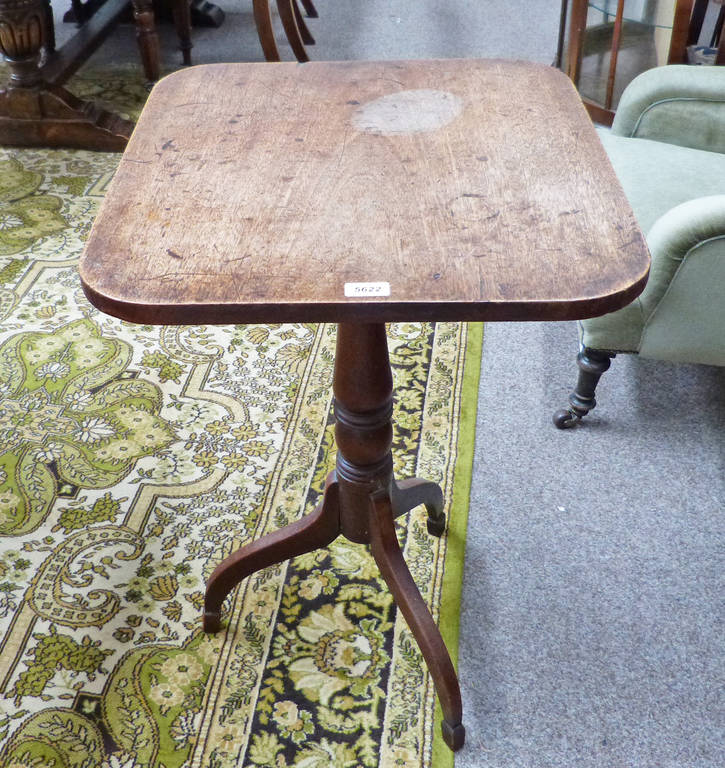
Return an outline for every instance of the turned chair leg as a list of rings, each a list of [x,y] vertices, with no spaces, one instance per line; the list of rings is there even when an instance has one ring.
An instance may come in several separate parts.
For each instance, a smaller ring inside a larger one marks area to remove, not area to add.
[[[158,35],[156,31],[153,6],[152,0],[132,0],[133,13],[137,40],[141,56],[145,76],[148,81],[156,82],[160,76],[160,45]]]
[[[610,367],[611,361],[615,354],[585,347],[577,356],[579,371],[576,387],[569,397],[569,407],[556,412],[553,417],[554,425],[560,429],[569,428],[578,422],[591,410],[596,406],[595,391],[601,375]]]
[[[136,38],[141,56],[144,74],[147,80],[155,83],[161,76],[161,50],[154,17],[154,8],[152,0],[130,0],[133,8],[133,18],[136,29]]]
[[[187,66],[191,65],[191,50],[193,46],[191,39],[191,7],[190,0],[175,0],[172,9],[174,23],[179,41],[179,47],[182,53],[183,63]]]

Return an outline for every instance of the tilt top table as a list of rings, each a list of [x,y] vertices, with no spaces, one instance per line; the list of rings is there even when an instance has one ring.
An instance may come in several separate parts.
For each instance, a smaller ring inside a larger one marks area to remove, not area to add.
[[[90,235],[79,271],[87,296],[100,310],[133,322],[173,324],[198,323],[338,322],[334,384],[337,460],[322,502],[312,514],[231,554],[213,571],[206,589],[204,625],[209,632],[220,628],[222,600],[242,579],[261,568],[331,543],[338,535],[367,544],[422,650],[443,707],[443,737],[453,750],[464,744],[460,692],[454,669],[436,625],[410,575],[397,541],[393,519],[420,504],[427,506],[429,533],[440,536],[446,527],[440,487],[423,479],[395,480],[391,453],[393,390],[384,323],[395,321],[565,320],[602,314],[628,304],[645,287],[650,258],[631,210],[572,83],[556,69],[521,62],[452,60],[440,61],[209,65],[178,72],[157,84],[136,127]]]

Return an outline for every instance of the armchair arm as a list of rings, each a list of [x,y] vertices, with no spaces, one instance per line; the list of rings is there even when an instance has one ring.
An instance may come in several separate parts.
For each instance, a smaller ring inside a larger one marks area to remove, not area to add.
[[[693,199],[675,207],[652,226],[647,238],[652,257],[652,265],[648,284],[639,298],[646,319],[639,350],[644,356],[683,362],[692,362],[725,365],[725,194]]]
[[[648,282],[642,294],[633,302],[622,309],[603,316],[581,321],[582,342],[585,346],[602,350],[640,352],[644,357],[725,365],[725,195],[714,195],[690,200],[674,207],[654,223],[646,237],[653,261]]]
[[[707,245],[717,242],[725,260],[725,195],[713,195],[687,201],[670,210],[653,225],[647,236],[652,262],[649,279],[644,291],[639,297],[646,316],[649,317],[670,287],[677,273],[686,261],[698,258],[697,251]],[[719,282],[714,286],[721,301],[725,305],[725,283]],[[725,345],[725,326],[723,336]]]
[[[705,66],[670,65],[651,69],[636,77],[626,88],[619,103],[611,131],[622,136],[644,138],[704,150],[725,153],[725,67]]]

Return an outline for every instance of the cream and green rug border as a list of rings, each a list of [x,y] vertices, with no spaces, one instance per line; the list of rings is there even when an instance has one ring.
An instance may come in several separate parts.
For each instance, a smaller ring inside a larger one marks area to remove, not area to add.
[[[444,641],[456,668],[458,667],[459,631],[469,504],[473,465],[479,384],[482,355],[484,327],[482,323],[470,323],[467,327],[467,337],[458,421],[459,425],[455,475],[448,513],[446,568],[444,574],[437,620]],[[432,768],[452,768],[454,761],[453,754],[444,742],[440,733],[442,712],[439,704],[436,700],[434,737],[431,764]],[[474,725],[466,721],[466,713],[464,708],[463,721],[471,733]]]

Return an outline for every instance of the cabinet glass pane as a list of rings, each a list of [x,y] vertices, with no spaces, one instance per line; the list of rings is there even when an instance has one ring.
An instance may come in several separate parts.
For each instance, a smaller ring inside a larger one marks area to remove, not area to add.
[[[594,0],[588,3],[586,30],[583,41],[581,70],[579,80],[579,90],[583,98],[615,110],[623,89],[638,74],[648,69],[665,64],[667,60],[676,0],[625,0],[622,6],[622,17],[615,73],[611,81],[610,63],[615,42],[617,13],[620,4],[618,0]],[[606,103],[611,92],[611,106]]]

